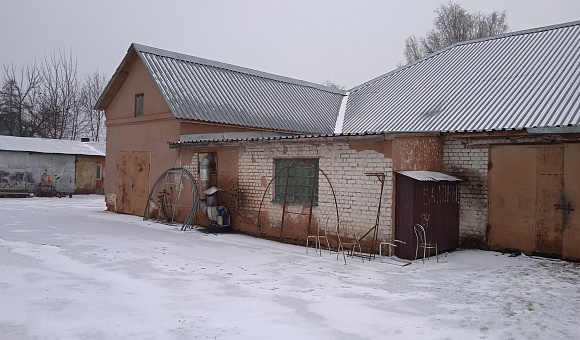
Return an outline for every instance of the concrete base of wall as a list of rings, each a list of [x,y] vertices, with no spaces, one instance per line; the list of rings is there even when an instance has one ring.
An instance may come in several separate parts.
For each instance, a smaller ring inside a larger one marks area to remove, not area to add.
[[[486,239],[482,237],[472,236],[467,236],[463,237],[460,237],[460,238],[459,242],[460,248],[473,249],[477,249],[488,250],[489,248]]]
[[[107,208],[108,211],[117,212],[116,203],[116,194],[112,193],[108,193],[105,195],[105,199]]]

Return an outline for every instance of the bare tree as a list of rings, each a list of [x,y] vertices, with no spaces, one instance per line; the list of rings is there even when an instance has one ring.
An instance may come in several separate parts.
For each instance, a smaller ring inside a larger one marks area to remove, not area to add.
[[[39,69],[33,64],[28,64],[17,71],[14,65],[4,66],[3,84],[0,90],[0,134],[26,137],[38,135],[42,123],[42,119],[38,114],[37,110],[39,94],[39,90],[42,80]]]
[[[67,138],[76,139],[82,129],[78,99],[79,84],[77,78],[77,65],[70,52],[68,58],[63,51],[59,50],[57,54],[54,50],[49,57],[45,56],[41,69],[43,79],[41,93],[41,112],[46,123],[44,131],[44,137],[59,139]]]
[[[87,125],[86,133],[89,135],[92,141],[100,141],[105,140],[106,131],[105,126],[105,116],[104,111],[95,109],[95,106],[106,85],[106,76],[97,70],[91,74],[86,76],[80,92],[80,106]]]
[[[328,79],[325,80],[325,81],[320,84],[321,85],[335,89],[341,90],[345,90],[346,88],[346,86],[335,83],[332,81]]]
[[[21,113],[19,109],[18,99],[21,91],[16,81],[10,78],[5,80],[1,90],[0,91],[0,134],[7,135],[20,135],[16,130],[22,125],[18,122],[21,121]]]
[[[412,35],[405,40],[405,47],[404,54],[406,58],[409,63],[416,60],[420,59],[423,57],[423,53],[421,49],[419,40],[413,35]],[[398,67],[399,67],[403,65],[398,65]]]
[[[77,139],[84,136],[90,136],[93,141],[105,140],[104,111],[93,109],[106,84],[104,75],[96,71],[85,78],[82,85],[77,76],[77,64],[70,51],[68,53],[59,49],[44,57],[39,66],[35,63],[17,70],[13,65],[5,66],[0,89],[0,134],[17,136],[40,137],[59,139]]]
[[[446,4],[440,4],[435,11],[437,15],[434,21],[434,28],[427,32],[426,37],[419,37],[411,36],[406,39],[404,54],[408,64],[413,62],[441,49],[459,42],[491,36],[506,33],[509,29],[506,21],[507,16],[505,11],[501,12],[495,11],[487,15],[480,13],[469,13],[459,5],[450,1]]]

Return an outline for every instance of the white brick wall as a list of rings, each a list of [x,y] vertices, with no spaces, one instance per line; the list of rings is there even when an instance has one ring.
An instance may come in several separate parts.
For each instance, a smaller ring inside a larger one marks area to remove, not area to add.
[[[488,149],[486,146],[476,147],[465,147],[461,140],[447,137],[444,141],[443,152],[443,160],[444,172],[452,174],[462,179],[460,187],[460,224],[459,229],[460,243],[480,246],[485,245],[486,241],[487,209],[487,180],[488,158]]]
[[[182,167],[191,173],[196,180],[198,180],[198,176],[199,158],[199,154],[195,152],[192,157],[189,163],[185,164],[181,164],[181,168]],[[178,158],[180,162],[183,159],[179,158]]]
[[[388,238],[391,232],[392,160],[377,152],[368,150],[360,152],[350,149],[347,143],[319,144],[288,144],[274,143],[266,145],[241,147],[239,154],[239,214],[255,221],[255,214],[258,210],[266,187],[273,177],[275,158],[319,158],[319,168],[327,175],[336,195],[341,221],[350,221],[359,236],[369,230],[375,223],[380,191],[380,182],[374,177],[365,176],[364,172],[386,172],[388,176],[384,187],[379,238]],[[334,228],[336,221],[336,212],[334,200],[329,183],[322,174],[319,180],[319,205],[313,209],[313,213],[323,221],[329,220],[329,224]],[[282,204],[272,202],[273,182],[263,201],[262,211],[267,211],[270,221],[270,227],[280,228]],[[303,206],[287,205],[289,211],[301,211]],[[289,214],[284,218],[294,218]]]

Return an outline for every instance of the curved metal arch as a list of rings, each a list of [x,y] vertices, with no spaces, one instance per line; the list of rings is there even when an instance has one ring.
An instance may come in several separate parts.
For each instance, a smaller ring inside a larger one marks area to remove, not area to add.
[[[187,170],[181,167],[175,167],[167,170],[160,175],[157,179],[153,185],[148,197],[147,202],[143,216],[143,220],[148,220],[150,205],[152,196],[157,186],[162,179],[167,177],[168,173],[173,172],[179,171],[181,177],[186,177],[190,181],[192,189],[192,200],[193,204],[191,209],[187,216],[181,229],[184,230],[189,226],[190,228],[196,211],[199,204],[199,195],[197,191],[197,182],[194,176]],[[177,201],[179,198],[177,196]]]
[[[262,199],[260,203],[258,214],[258,219],[256,223],[256,234],[260,234],[260,222],[261,210],[266,195],[273,181],[284,171],[288,171],[289,168],[302,164],[315,169],[316,170],[315,174],[321,172],[324,176],[331,189],[334,199],[335,206],[336,210],[337,223],[338,227],[340,224],[339,215],[339,211],[336,196],[334,189],[330,180],[324,171],[317,165],[308,164],[302,161],[300,161],[291,164],[283,168],[275,174],[268,184],[263,194]],[[310,227],[310,215],[309,218],[309,223],[308,227]],[[313,198],[312,194],[311,201]]]

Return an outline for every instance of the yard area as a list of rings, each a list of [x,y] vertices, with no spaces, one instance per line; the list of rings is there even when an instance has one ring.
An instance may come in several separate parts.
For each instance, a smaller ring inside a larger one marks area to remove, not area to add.
[[[0,199],[0,339],[398,339],[572,339],[580,334],[580,264],[519,256],[515,257],[493,252],[466,250],[451,253],[437,264],[435,260],[400,267],[379,262],[349,259],[348,265],[325,251],[320,258],[313,250],[306,254],[305,247],[284,244],[237,234],[213,235],[145,221],[138,217],[105,212],[104,197],[95,195],[61,198]]]

